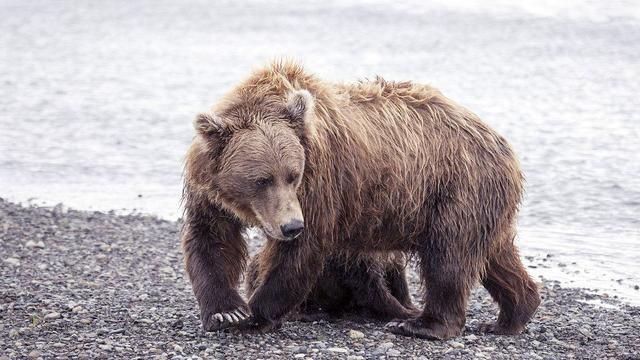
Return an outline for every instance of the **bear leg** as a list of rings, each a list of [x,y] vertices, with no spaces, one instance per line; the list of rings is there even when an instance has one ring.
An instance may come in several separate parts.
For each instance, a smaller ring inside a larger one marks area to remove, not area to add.
[[[540,301],[537,286],[527,273],[519,257],[518,252],[511,241],[501,247],[499,252],[492,256],[482,281],[483,285],[500,307],[500,312],[496,323],[483,327],[486,331],[497,334],[512,335],[521,333],[539,305]]]
[[[394,294],[390,288],[386,278],[387,272],[385,261],[380,261],[374,257],[370,259],[362,259],[353,264],[333,264],[336,268],[336,272],[340,273],[344,280],[346,286],[352,295],[353,301],[356,308],[372,315],[373,317],[385,320],[396,319],[407,319],[417,315],[409,299],[409,307],[404,306]],[[406,281],[402,283],[399,274],[393,274],[393,278],[395,290],[403,295],[408,293]]]
[[[421,256],[421,264],[425,287],[425,305],[423,311],[417,318],[404,321],[393,321],[387,324],[387,328],[392,332],[397,334],[435,340],[444,340],[459,336],[462,332],[466,323],[465,315],[467,302],[473,278],[462,269],[461,262],[456,260],[457,256],[452,254],[448,257],[431,252],[428,256]]]
[[[258,285],[252,293],[249,302],[249,306],[251,310],[251,318],[238,329],[245,332],[262,332],[274,330],[279,327],[283,318],[296,309],[307,297],[322,270],[323,258],[321,250],[317,248],[317,244],[306,236],[302,236],[294,241],[281,241],[268,239],[260,255],[260,260],[258,266]]]
[[[473,227],[473,222],[462,222],[457,220],[465,217],[465,209],[463,204],[447,202],[440,205],[426,231],[422,236],[418,237],[413,250],[417,253],[419,260],[419,267],[424,287],[424,309],[418,318],[405,321],[394,321],[388,324],[388,329],[394,333],[428,339],[443,340],[459,336],[463,331],[466,321],[466,309],[472,286],[476,283],[486,254],[485,244],[490,244]]]
[[[187,214],[183,227],[181,237],[182,246],[185,257],[185,267],[200,308],[202,326],[205,331],[213,331],[235,326],[248,319],[248,306],[238,293],[236,287],[245,264],[246,255],[246,245],[241,236],[241,228],[240,224],[224,216],[220,216],[221,210],[205,203],[200,199],[189,197],[186,203]]]
[[[392,296],[396,298],[400,304],[416,316],[420,313],[419,309],[414,306],[411,299],[409,287],[406,278],[404,265],[394,264],[386,270],[384,277],[390,292],[391,292]]]
[[[340,316],[348,306],[348,301],[352,297],[347,293],[342,280],[344,274],[336,274],[325,268],[321,276],[316,285],[306,298],[296,309],[292,311],[288,318],[293,321],[310,322],[326,319],[335,316]],[[245,289],[246,295],[249,299],[260,285],[259,276],[259,259],[262,253],[257,253],[251,260],[248,266],[245,282]]]

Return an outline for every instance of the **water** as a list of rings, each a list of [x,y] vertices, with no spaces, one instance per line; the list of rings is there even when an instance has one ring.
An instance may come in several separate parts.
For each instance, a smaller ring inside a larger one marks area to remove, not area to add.
[[[181,162],[192,135],[191,120],[249,72],[274,57],[286,56],[300,60],[307,68],[330,80],[350,81],[379,74],[387,78],[430,83],[474,111],[511,141],[520,157],[527,179],[527,193],[521,214],[519,243],[524,256],[553,255],[554,267],[530,269],[535,274],[561,279],[570,285],[585,286],[617,294],[633,302],[640,302],[640,292],[632,288],[640,283],[640,111],[640,6],[633,2],[576,0],[568,2],[534,1],[513,5],[506,1],[437,1],[426,5],[416,1],[389,6],[380,1],[266,2],[251,3],[190,1],[170,2],[149,1],[69,2],[3,0],[0,9],[0,196],[12,200],[51,204],[59,202],[81,209],[139,211],[175,219],[179,214]]]

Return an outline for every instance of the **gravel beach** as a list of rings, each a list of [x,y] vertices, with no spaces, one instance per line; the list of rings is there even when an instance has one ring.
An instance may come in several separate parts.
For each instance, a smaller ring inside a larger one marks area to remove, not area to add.
[[[518,358],[535,359],[590,358],[640,359],[640,308],[628,305],[606,296],[596,295],[581,289],[563,288],[554,281],[541,281],[543,303],[525,333],[514,337],[484,335],[477,330],[480,323],[495,318],[497,309],[486,292],[480,288],[475,291],[468,310],[467,325],[463,335],[451,341],[435,342],[396,336],[384,331],[382,323],[356,317],[311,323],[287,322],[279,332],[260,335],[239,335],[225,332],[205,333],[200,328],[197,305],[182,266],[182,256],[179,246],[179,224],[147,216],[69,210],[60,205],[53,208],[23,207],[0,199],[0,359],[29,358],[224,358],[261,359],[284,358],[345,358],[349,359],[394,358],[511,359]],[[416,298],[418,288],[416,275],[411,271],[410,278]],[[259,239],[250,239],[251,251],[259,247]],[[542,259],[527,259],[528,264]]]

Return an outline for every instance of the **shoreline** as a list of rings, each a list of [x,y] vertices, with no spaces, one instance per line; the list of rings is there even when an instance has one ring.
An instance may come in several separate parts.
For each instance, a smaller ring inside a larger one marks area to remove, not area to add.
[[[634,269],[622,266],[622,273],[611,272],[611,265],[603,270],[603,258],[591,258],[588,254],[568,255],[567,249],[560,250],[553,248],[544,248],[547,243],[536,244],[541,230],[536,230],[532,233],[530,228],[520,227],[516,241],[523,263],[530,274],[536,281],[546,280],[559,281],[560,285],[564,287],[579,288],[589,292],[593,292],[604,297],[609,297],[634,306],[640,306],[640,279],[635,274]],[[181,222],[181,214],[180,201],[164,202],[152,201],[153,209],[166,209],[162,212],[152,211],[149,204],[142,206],[118,207],[112,202],[113,208],[108,207],[109,203],[94,199],[100,206],[89,206],[86,200],[75,202],[71,205],[50,199],[46,200],[40,197],[14,196],[0,197],[3,201],[26,207],[39,207],[63,212],[71,209],[79,211],[104,213],[116,216],[137,216],[154,218],[174,222]],[[553,238],[565,238],[566,234],[559,233],[550,230]],[[148,196],[138,195],[134,198],[147,200]],[[249,229],[249,236],[252,236]]]
[[[592,293],[586,289],[561,287],[558,281],[541,279],[543,303],[524,334],[512,337],[486,335],[478,331],[479,323],[496,319],[497,309],[484,289],[476,288],[469,303],[466,328],[462,336],[449,341],[438,342],[396,336],[385,331],[383,322],[352,318],[310,323],[286,322],[280,331],[261,335],[238,335],[225,332],[205,333],[201,331],[197,305],[183,267],[178,236],[178,223],[146,215],[117,215],[113,212],[103,212],[68,210],[61,206],[50,208],[19,205],[0,199],[0,257],[2,281],[0,288],[0,359],[51,357],[108,358],[152,357],[163,358],[342,358],[361,359],[386,357],[413,358],[440,356],[463,359],[482,358],[640,358],[640,344],[637,340],[640,323],[640,308],[610,296]],[[412,268],[408,270],[414,301],[418,303],[418,281]],[[553,266],[558,264],[539,258],[527,260],[527,265],[539,262]],[[259,239],[251,238],[248,245],[253,252],[259,245]]]

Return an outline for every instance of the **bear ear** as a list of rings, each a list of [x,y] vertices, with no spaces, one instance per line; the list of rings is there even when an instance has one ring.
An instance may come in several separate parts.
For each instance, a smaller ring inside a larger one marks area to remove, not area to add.
[[[211,112],[204,112],[197,115],[194,121],[194,127],[199,134],[206,138],[215,137],[220,137],[226,135],[227,132],[226,127],[222,121],[218,116]]]
[[[294,125],[302,125],[309,120],[310,115],[314,112],[314,97],[306,90],[295,90],[289,94],[286,105],[286,110],[290,119]]]

